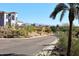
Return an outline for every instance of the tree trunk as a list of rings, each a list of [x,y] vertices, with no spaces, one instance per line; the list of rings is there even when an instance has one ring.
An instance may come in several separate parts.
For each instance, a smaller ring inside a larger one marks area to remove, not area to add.
[[[70,21],[69,32],[68,43],[67,52],[67,56],[70,56],[71,54],[71,48],[72,36],[72,27],[73,21]]]

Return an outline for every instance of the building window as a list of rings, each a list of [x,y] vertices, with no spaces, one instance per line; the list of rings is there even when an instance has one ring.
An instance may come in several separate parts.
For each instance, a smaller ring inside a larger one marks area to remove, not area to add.
[[[8,19],[8,15],[6,15],[6,19]]]
[[[15,18],[13,14],[12,16],[12,20],[15,20]]]
[[[11,14],[8,14],[8,19],[11,19]]]
[[[8,16],[11,16],[11,14],[8,14]]]

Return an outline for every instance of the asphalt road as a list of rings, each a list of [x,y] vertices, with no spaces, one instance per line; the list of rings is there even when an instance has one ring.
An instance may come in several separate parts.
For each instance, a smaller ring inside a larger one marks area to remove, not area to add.
[[[45,47],[49,44],[48,43],[52,42],[57,38],[54,36],[47,36],[45,37],[36,38],[28,39],[7,39],[1,40],[0,38],[0,56],[14,55],[19,56],[23,56],[21,55],[26,56],[32,56],[36,53],[40,51]]]

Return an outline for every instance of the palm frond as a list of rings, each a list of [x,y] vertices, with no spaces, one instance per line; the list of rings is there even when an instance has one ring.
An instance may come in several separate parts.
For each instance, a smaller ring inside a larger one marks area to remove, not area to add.
[[[74,7],[75,3],[68,3],[70,7],[70,8]]]
[[[66,10],[63,10],[61,15],[60,18],[60,22],[61,22],[63,17],[64,17]]]
[[[60,3],[60,5],[59,3],[51,14],[50,17],[51,18],[55,19],[55,18],[57,14],[58,13],[62,10],[69,8],[63,3]]]

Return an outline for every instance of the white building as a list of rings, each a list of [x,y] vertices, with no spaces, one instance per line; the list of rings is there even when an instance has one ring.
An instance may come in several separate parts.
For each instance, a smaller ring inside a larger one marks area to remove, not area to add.
[[[16,21],[17,23],[16,22],[17,26],[22,26],[24,23],[18,20]]]
[[[15,12],[7,12],[1,11],[0,14],[0,26],[4,26],[8,24],[14,26],[16,25],[17,15],[17,13]]]

